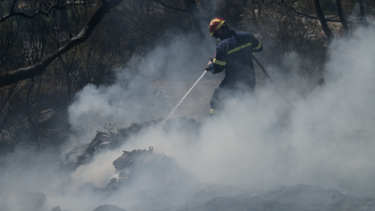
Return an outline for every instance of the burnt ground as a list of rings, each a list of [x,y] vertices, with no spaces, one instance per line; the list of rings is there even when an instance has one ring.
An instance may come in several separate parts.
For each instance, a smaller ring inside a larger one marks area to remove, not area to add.
[[[138,123],[132,123],[129,127],[125,128],[120,128],[117,133],[109,132],[97,132],[93,140],[89,143],[78,145],[67,151],[62,154],[59,159],[57,163],[57,169],[61,171],[66,171],[70,172],[78,168],[79,166],[90,163],[95,155],[105,150],[113,150],[118,148],[126,142],[132,137],[137,136],[141,131],[146,129],[155,125],[161,124],[163,121],[163,119],[159,119],[148,122]],[[195,134],[196,136],[199,135],[199,127],[200,123],[193,119],[189,119],[185,117],[180,117],[182,118],[168,120],[163,126],[163,128],[166,132],[171,131],[172,125],[174,130],[178,130],[182,132]],[[177,125],[181,127],[175,126]]]
[[[160,211],[282,211],[330,211],[375,210],[375,198],[372,193],[360,194],[349,192],[344,187],[338,190],[303,184],[277,187],[271,190],[252,190],[247,187],[238,187],[198,182],[194,175],[180,166],[174,158],[162,153],[154,153],[152,145],[147,149],[135,149],[131,151],[124,151],[112,163],[115,169],[114,175],[104,187],[94,187],[90,190],[96,201],[105,201],[109,199],[123,199],[136,200],[138,204],[130,207],[122,207],[115,204],[104,204],[97,207],[95,211],[151,210]],[[117,133],[110,133],[98,132],[90,143],[76,146],[61,155],[56,164],[55,168],[57,175],[63,172],[68,175],[80,166],[89,164],[101,151],[117,149],[132,137],[137,136],[144,129],[160,124],[162,119],[149,122],[134,124],[126,128],[119,129]],[[53,208],[44,206],[48,200],[49,196],[39,192],[18,192],[0,196],[0,211],[12,210],[7,203],[12,202],[23,204],[17,210],[49,210]],[[192,119],[182,118],[178,120],[169,120],[162,128],[167,131],[179,121],[181,126],[178,130],[199,134],[199,123]],[[53,211],[60,211],[65,210],[63,206],[54,205]]]
[[[360,197],[347,195],[343,194],[336,190],[327,189],[317,186],[313,186],[302,184],[288,187],[280,187],[274,190],[267,191],[263,191],[260,193],[256,193],[241,195],[234,197],[218,197],[194,207],[188,208],[183,208],[178,210],[185,211],[229,211],[308,211],[340,211],[367,210],[375,210],[375,199],[370,197]]]
[[[375,198],[369,194],[366,196],[350,195],[346,189],[337,190],[303,184],[278,187],[272,190],[250,190],[244,187],[232,187],[215,184],[198,184],[193,175],[179,166],[175,159],[163,154],[153,152],[151,145],[149,149],[135,149],[131,151],[124,151],[113,163],[116,175],[108,182],[107,186],[95,189],[94,192],[101,200],[125,194],[127,190],[132,190],[132,194],[148,203],[137,206],[135,210],[184,211],[282,211],[302,211],[375,210]],[[130,137],[139,134],[142,128],[146,128],[159,123],[157,122],[134,124],[125,129],[119,130],[119,134],[98,133],[81,155],[76,156],[75,165],[84,165],[95,155],[95,151],[117,148]],[[191,131],[198,130],[199,123],[191,119],[183,118],[184,130]],[[167,123],[164,129],[168,130],[170,125],[174,124],[172,120]],[[86,157],[85,162],[79,163],[81,157]],[[127,209],[125,206],[118,209]]]
[[[140,187],[139,184],[146,184],[147,188],[141,193],[142,199],[149,203],[138,207],[139,210],[188,211],[302,211],[332,211],[375,210],[375,197],[347,195],[337,190],[303,184],[299,184],[292,186],[281,186],[271,190],[250,190],[246,188],[224,186],[216,184],[199,184],[194,180],[194,176],[180,167],[174,159],[163,154],[154,153],[152,147],[148,150],[142,150],[124,151],[122,155],[112,163],[117,171],[117,176],[111,180],[105,188],[95,190],[98,192],[105,193],[105,197],[110,197],[120,194],[128,189]],[[190,185],[195,188],[189,188]]]

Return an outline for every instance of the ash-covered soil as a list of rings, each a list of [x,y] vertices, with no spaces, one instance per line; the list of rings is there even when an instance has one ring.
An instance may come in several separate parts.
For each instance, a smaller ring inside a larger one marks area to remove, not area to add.
[[[143,210],[148,211],[332,211],[375,210],[375,198],[371,192],[373,188],[369,187],[369,191],[361,193],[348,191],[345,185],[339,190],[304,184],[298,184],[287,186],[281,186],[265,190],[253,189],[247,186],[215,184],[208,181],[203,182],[198,180],[195,175],[182,167],[174,158],[163,153],[155,153],[152,145],[147,149],[135,149],[119,153],[117,158],[111,161],[114,168],[109,173],[113,175],[104,186],[99,187],[91,185],[86,186],[95,209],[87,207],[83,210],[105,211]],[[110,133],[98,132],[91,142],[75,146],[60,155],[55,166],[55,177],[61,177],[68,176],[74,173],[81,167],[88,165],[94,161],[95,157],[104,152],[121,149],[122,145],[148,128],[161,124],[161,120],[137,124],[133,124],[127,128],[119,129],[117,133]],[[53,199],[53,207],[48,201],[55,196],[37,191],[33,192],[27,192],[23,191],[13,192],[0,191],[0,211],[15,210],[19,211],[28,210],[51,210],[55,211],[72,210],[81,210],[83,209],[67,209],[57,199]],[[200,123],[192,119],[181,118],[177,120],[169,120],[162,128],[167,131],[179,121],[179,131],[198,134]]]
[[[323,188],[318,186],[313,186],[302,184],[297,184],[299,185],[291,186],[279,187],[274,190],[255,192],[251,194],[245,194],[232,197],[218,197],[203,203],[195,207],[178,209],[185,211],[231,211],[334,211],[375,210],[375,198],[369,197],[352,196],[343,194],[336,190]]]
[[[194,176],[179,166],[173,158],[162,154],[152,152],[152,147],[148,150],[134,150],[130,152],[124,151],[124,154],[113,162],[116,170],[116,177],[112,178],[105,188],[94,190],[108,194],[104,197],[110,197],[128,189],[138,188],[143,189],[138,193],[147,204],[137,206],[139,210],[188,211],[300,211],[330,211],[375,210],[375,198],[371,197],[347,195],[337,190],[303,184],[299,184],[292,186],[284,186],[278,187],[272,190],[253,190],[242,187],[233,187],[216,184],[198,183],[194,178]]]

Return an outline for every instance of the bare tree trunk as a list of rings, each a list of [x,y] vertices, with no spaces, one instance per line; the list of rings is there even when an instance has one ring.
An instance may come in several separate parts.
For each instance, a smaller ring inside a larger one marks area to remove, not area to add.
[[[0,76],[0,88],[14,83],[20,81],[42,75],[45,71],[48,65],[54,60],[61,55],[65,53],[73,47],[86,41],[93,31],[96,26],[101,22],[101,20],[109,10],[113,8],[119,4],[123,0],[102,0],[102,4],[96,11],[80,32],[77,36],[73,37],[68,43],[57,50],[45,59],[40,62],[28,67],[15,70]]]
[[[257,29],[259,30],[259,27],[258,18],[255,12],[255,7],[256,9],[255,5],[252,9],[253,19],[253,21]]]
[[[358,2],[359,6],[359,17],[361,24],[364,24],[362,25],[366,26],[368,25],[365,19],[364,18],[364,4],[363,0],[359,0]]]
[[[184,0],[186,6],[194,24],[202,37],[204,36],[204,33],[208,33],[208,29],[205,31],[202,29],[207,28],[208,28],[208,21],[199,11],[195,0]]]
[[[319,0],[314,0],[314,3],[317,14],[323,30],[325,33],[327,37],[329,42],[333,40],[334,38],[334,36],[332,32],[329,28],[327,24],[327,22],[324,15],[322,10],[320,4]]]
[[[61,10],[59,11],[60,13],[61,18],[60,23],[60,27],[63,32],[67,32],[69,29],[68,17],[68,13],[66,9]]]
[[[364,16],[364,13],[363,0],[359,0],[358,4],[359,3],[360,20],[362,21]]]
[[[341,5],[341,0],[336,0],[336,4],[338,9],[338,15],[340,20],[343,27],[344,33],[347,35],[349,31],[349,29],[346,21],[344,17]]]

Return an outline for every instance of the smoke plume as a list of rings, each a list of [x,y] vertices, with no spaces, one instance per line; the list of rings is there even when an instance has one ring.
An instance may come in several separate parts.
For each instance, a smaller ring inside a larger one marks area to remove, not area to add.
[[[375,53],[375,30],[370,28],[357,28],[351,36],[335,40],[329,47],[329,58],[326,64],[325,84],[308,90],[304,84],[304,80],[296,75],[289,78],[277,77],[276,84],[284,96],[283,98],[271,83],[257,87],[255,94],[229,95],[223,114],[212,118],[208,117],[210,97],[223,76],[215,76],[207,73],[203,80],[177,110],[174,117],[185,116],[198,119],[201,123],[199,133],[193,135],[179,129],[185,125],[176,123],[167,131],[161,124],[145,130],[116,150],[106,151],[96,157],[92,163],[80,167],[69,176],[56,176],[51,172],[44,172],[50,177],[39,189],[48,195],[48,206],[59,205],[68,210],[92,210],[101,204],[110,203],[120,206],[128,210],[139,208],[144,196],[135,190],[127,190],[118,195],[101,200],[94,200],[91,194],[93,189],[103,187],[116,175],[112,162],[121,155],[121,150],[146,149],[152,145],[155,152],[174,157],[179,165],[191,173],[196,179],[195,185],[183,187],[188,191],[199,189],[201,184],[215,184],[247,187],[251,189],[266,189],[281,185],[293,185],[301,183],[339,189],[343,188],[364,193],[373,186],[375,150],[373,127],[375,123],[375,100],[373,96],[375,89],[375,61],[372,57]],[[71,127],[94,128],[81,136],[72,135],[72,144],[88,143],[95,134],[95,130],[105,130],[108,124],[115,125],[112,129],[129,126],[132,122],[140,122],[165,117],[168,113],[201,74],[208,60],[207,55],[213,54],[215,40],[205,40],[211,48],[191,46],[192,37],[175,38],[170,44],[161,46],[151,51],[142,60],[136,59],[126,68],[117,70],[117,83],[107,86],[99,86],[89,85],[77,94],[75,100],[69,108],[69,116]],[[24,188],[30,189],[32,185],[42,183],[35,175],[27,182],[22,182]],[[292,65],[298,69],[299,57],[296,55],[288,59],[296,61],[283,65]],[[271,77],[276,77],[277,67],[273,67]],[[166,196],[171,196],[175,193],[167,191]],[[222,196],[230,194],[223,189]]]

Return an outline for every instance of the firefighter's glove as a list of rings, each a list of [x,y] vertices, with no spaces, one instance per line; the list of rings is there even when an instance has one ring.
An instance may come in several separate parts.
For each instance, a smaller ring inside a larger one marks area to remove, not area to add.
[[[213,57],[211,55],[210,57],[210,61],[208,63],[206,68],[205,68],[208,72],[210,68],[209,69],[210,63],[211,65],[213,61]]]

